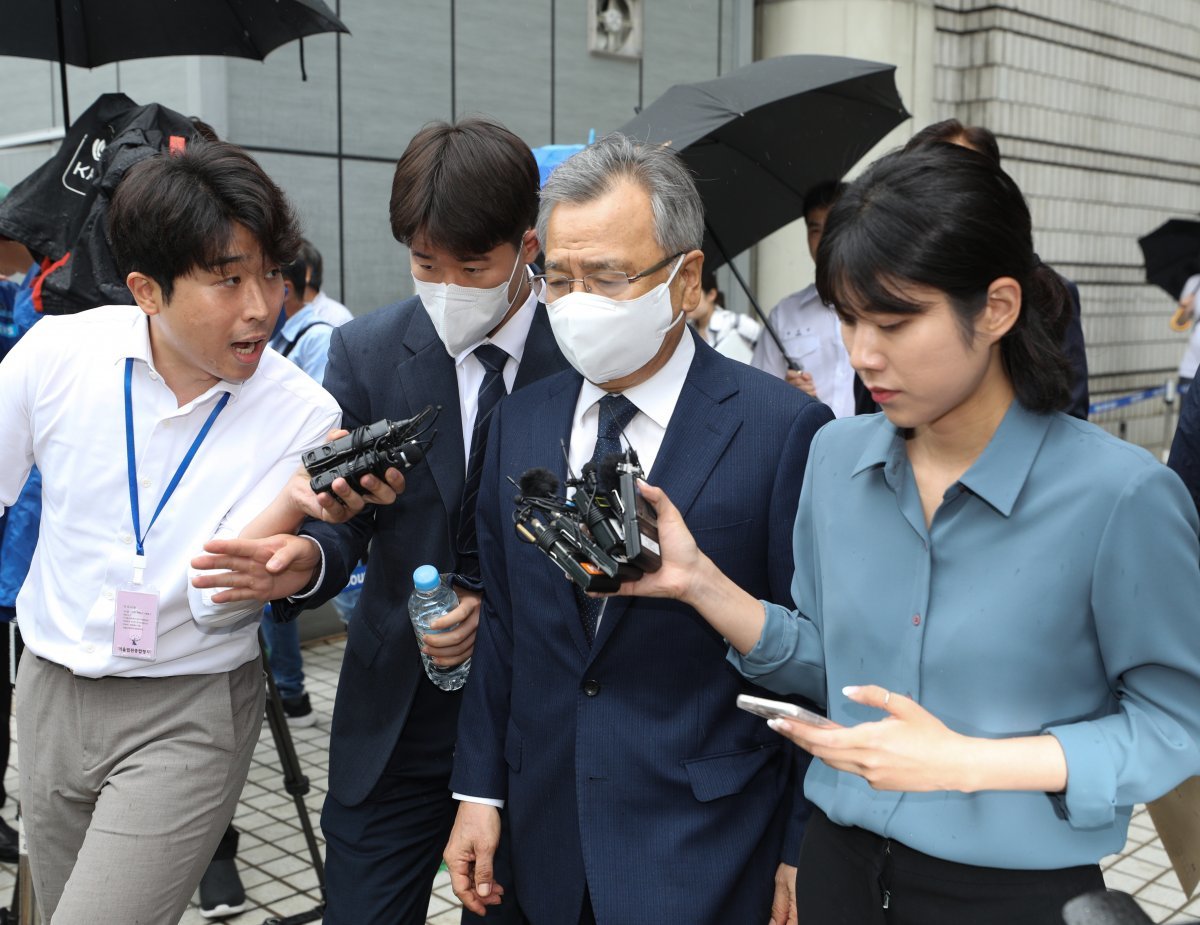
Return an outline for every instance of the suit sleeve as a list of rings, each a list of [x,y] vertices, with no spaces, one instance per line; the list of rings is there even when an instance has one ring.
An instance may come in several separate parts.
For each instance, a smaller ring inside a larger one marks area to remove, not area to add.
[[[287,621],[296,618],[302,610],[317,607],[336,596],[346,585],[352,572],[366,552],[374,528],[375,508],[370,504],[362,513],[346,523],[334,525],[311,519],[306,521],[298,533],[314,538],[321,548],[324,561],[324,569],[320,583],[311,595],[297,601],[272,601],[272,614],[276,620]],[[349,431],[370,422],[369,388],[358,378],[356,365],[352,361],[340,328],[332,330],[329,347],[329,358],[323,385],[342,409],[342,426]]]
[[[477,527],[484,592],[469,681],[465,687],[459,722],[451,789],[455,793],[495,800],[507,799],[507,777],[504,752],[511,698],[513,639],[513,608],[506,559],[511,521],[501,504],[500,489],[502,481],[500,467],[503,421],[508,402],[500,402],[492,416],[477,506]]]
[[[792,549],[792,537],[811,443],[818,429],[834,417],[827,405],[808,399],[794,422],[777,469],[773,488],[769,542],[769,577],[772,599],[789,607],[793,606],[791,587],[796,565]],[[797,867],[805,826],[813,808],[803,795],[803,784],[811,759],[809,753],[795,747],[791,751],[792,764],[791,805],[781,851],[781,862]]]

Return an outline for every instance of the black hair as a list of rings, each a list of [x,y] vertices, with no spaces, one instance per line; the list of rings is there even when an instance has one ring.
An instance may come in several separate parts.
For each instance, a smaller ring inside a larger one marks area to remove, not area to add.
[[[819,183],[810,188],[805,194],[802,205],[802,214],[806,218],[812,210],[820,208],[829,208],[835,203],[847,186],[844,182],[837,180],[827,180]]]
[[[301,304],[304,304],[304,296],[308,278],[308,265],[301,256],[282,267],[282,274]]]
[[[307,286],[320,293],[323,286],[323,258],[318,249],[307,239],[302,238],[297,259],[304,261],[308,269],[308,277]]]
[[[1061,409],[1069,403],[1071,371],[1061,347],[1070,315],[1070,298],[1064,282],[1033,251],[1029,209],[1018,187],[993,158],[956,146],[937,142],[909,151],[899,151],[881,158],[848,188],[831,210],[817,254],[816,286],[822,301],[833,305],[842,319],[852,323],[862,313],[918,314],[926,309],[905,291],[911,283],[943,291],[958,319],[965,342],[971,343],[976,318],[986,305],[989,283],[1001,277],[1012,277],[1021,285],[1022,305],[1018,320],[1000,342],[1003,365],[1023,406],[1040,413]]]
[[[433,246],[459,256],[481,255],[504,243],[519,244],[525,232],[536,225],[539,183],[538,165],[527,143],[498,123],[480,118],[466,118],[455,123],[437,122],[425,126],[414,136],[396,166],[390,202],[390,219],[393,236],[407,247],[418,234]]]
[[[182,152],[157,154],[131,167],[115,189],[108,212],[107,239],[122,277],[137,271],[158,282],[165,300],[170,301],[176,280],[199,268],[213,271],[228,257],[236,225],[243,225],[260,246],[266,259],[282,266],[292,261],[300,241],[295,215],[285,195],[246,151],[229,143],[194,140]]]
[[[959,120],[951,118],[929,125],[914,134],[904,146],[904,151],[911,151],[926,145],[938,142],[964,145],[990,158],[998,165],[1001,160],[999,147],[995,134],[983,126],[965,126]]]
[[[701,287],[702,293],[706,294],[714,290],[718,291],[715,303],[716,307],[725,308],[724,294],[720,291],[714,271],[707,268],[703,268],[701,278]]]

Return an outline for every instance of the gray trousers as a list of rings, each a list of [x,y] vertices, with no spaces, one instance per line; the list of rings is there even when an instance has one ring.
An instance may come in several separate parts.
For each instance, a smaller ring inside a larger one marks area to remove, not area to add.
[[[263,720],[265,688],[260,657],[226,673],[159,678],[82,678],[25,650],[17,676],[16,701],[21,810],[26,830],[32,878],[42,921],[54,925],[176,925],[234,813]]]

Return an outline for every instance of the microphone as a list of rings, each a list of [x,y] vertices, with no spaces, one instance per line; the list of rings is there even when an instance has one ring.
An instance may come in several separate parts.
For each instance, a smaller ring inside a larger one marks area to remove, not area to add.
[[[619,515],[613,510],[606,494],[597,489],[596,465],[590,461],[583,466],[581,478],[576,486],[574,501],[582,521],[599,547],[606,553],[615,558],[622,555],[622,540]]]
[[[574,582],[585,591],[610,592],[619,590],[618,563],[585,534],[577,520],[579,515],[576,506],[557,496],[559,481],[549,470],[536,468],[523,473],[517,484],[521,492],[515,499],[518,507],[514,514],[514,528],[521,539],[538,547]]]

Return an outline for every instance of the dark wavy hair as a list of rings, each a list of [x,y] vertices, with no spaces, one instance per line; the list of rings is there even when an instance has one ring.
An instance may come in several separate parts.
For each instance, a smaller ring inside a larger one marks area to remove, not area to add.
[[[431,245],[461,256],[481,255],[504,243],[519,245],[524,232],[536,224],[540,173],[530,146],[505,127],[486,118],[468,117],[454,123],[436,122],[426,125],[412,139],[397,164],[393,180],[389,211],[392,234],[403,245],[410,246],[414,237],[423,235]]]
[[[195,139],[182,152],[157,154],[131,167],[116,187],[108,212],[106,234],[115,261],[123,276],[136,270],[157,281],[165,298],[169,303],[176,280],[198,268],[216,270],[228,255],[237,224],[243,225],[262,248],[265,258],[282,266],[292,262],[300,243],[297,220],[285,195],[248,153],[233,144]]]
[[[976,319],[986,305],[988,285],[999,277],[1011,277],[1021,285],[1022,305],[1018,320],[1000,342],[1001,358],[1019,401],[1032,411],[1047,412],[1065,408],[1070,398],[1070,368],[1061,346],[1070,315],[1070,296],[1060,277],[1039,260],[1033,249],[1030,213],[1022,193],[996,160],[959,146],[936,142],[883,156],[846,190],[830,211],[817,256],[816,286],[823,301],[833,305],[844,321],[870,313],[918,314],[926,309],[905,293],[912,283],[943,291],[956,314],[965,342],[971,343]]]

